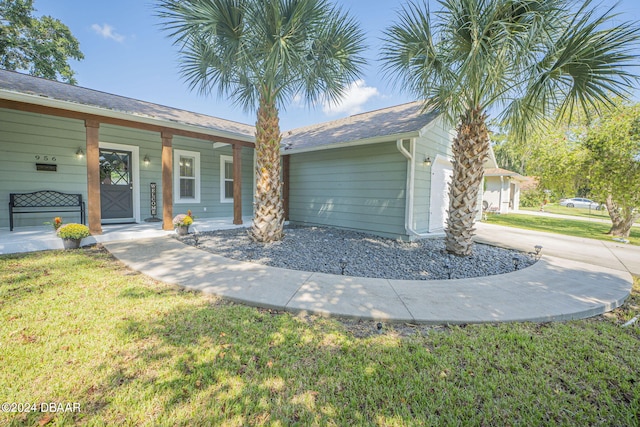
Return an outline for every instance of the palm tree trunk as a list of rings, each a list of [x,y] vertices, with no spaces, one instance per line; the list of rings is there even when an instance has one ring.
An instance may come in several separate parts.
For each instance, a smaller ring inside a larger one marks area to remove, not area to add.
[[[453,141],[452,150],[454,158],[453,176],[449,188],[449,206],[445,242],[446,252],[459,256],[471,256],[473,246],[474,224],[477,213],[478,197],[482,182],[484,170],[484,163],[488,156],[489,150],[489,137],[486,124],[486,114],[478,109],[470,110],[462,119],[457,129],[457,134]]]
[[[278,111],[274,103],[266,101],[262,96],[257,114],[256,135],[256,189],[254,215],[252,227],[250,234],[254,240],[266,243],[281,240],[283,236],[284,212],[282,199],[280,146],[281,138]]]

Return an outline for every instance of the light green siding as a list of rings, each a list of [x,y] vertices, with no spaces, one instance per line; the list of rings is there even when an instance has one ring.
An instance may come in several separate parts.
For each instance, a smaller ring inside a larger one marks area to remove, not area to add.
[[[324,225],[357,230],[390,237],[402,237],[406,235],[404,224],[405,212],[406,160],[398,151],[394,142],[346,148],[318,151],[291,155],[290,164],[290,191],[289,214],[291,223],[304,224]]]
[[[200,187],[200,203],[184,203],[174,204],[174,214],[183,213],[190,209],[197,218],[229,217],[233,216],[233,203],[221,203],[220,196],[221,191],[220,184],[221,169],[220,156],[232,156],[232,147],[228,145],[213,149],[213,143],[189,138],[176,136],[173,140],[173,148],[177,150],[196,151],[200,152],[200,166],[201,170]],[[251,216],[253,212],[253,164],[253,149],[243,147],[242,152],[242,198],[243,216]],[[174,192],[179,190],[174,187]]]
[[[0,109],[0,186],[0,227],[9,227],[8,201],[10,193],[23,193],[41,190],[53,190],[68,193],[81,193],[86,204],[87,197],[86,158],[78,159],[75,154],[79,147],[86,153],[86,133],[84,121],[4,109]],[[99,140],[101,144],[115,144],[139,147],[139,182],[133,184],[140,187],[140,219],[150,218],[150,183],[155,182],[157,186],[157,217],[162,218],[162,185],[161,162],[162,147],[160,133],[102,124],[99,129]],[[176,136],[172,139],[174,149],[200,152],[200,204],[174,204],[174,215],[191,209],[197,218],[229,217],[233,216],[233,203],[220,203],[220,155],[232,156],[231,145],[214,149],[212,142]],[[253,149],[242,148],[242,182],[243,216],[250,216],[253,212],[253,172],[254,168]],[[40,214],[22,214],[14,216],[14,227],[43,225],[45,221],[51,221],[55,213]],[[36,171],[36,163],[57,164],[57,172]],[[68,215],[62,214],[64,222],[80,221],[79,214]],[[149,156],[150,164],[144,165],[144,156]]]
[[[8,205],[10,193],[23,193],[41,190],[52,190],[69,193],[81,193],[86,203],[87,192],[85,159],[78,159],[75,154],[78,148],[86,149],[84,123],[80,121],[4,109],[0,110],[0,227],[9,227]],[[55,213],[27,214],[15,215],[14,222],[15,227],[39,225],[51,220]],[[36,171],[36,163],[57,164],[57,172]],[[67,222],[80,221],[79,215],[74,213],[68,216]]]
[[[413,226],[414,230],[419,233],[427,233],[429,229],[431,188],[431,166],[425,166],[424,161],[425,157],[429,157],[433,163],[438,155],[446,157],[451,157],[451,140],[452,136],[444,123],[442,118],[438,118],[434,122],[424,133],[424,135],[416,138],[414,187]]]

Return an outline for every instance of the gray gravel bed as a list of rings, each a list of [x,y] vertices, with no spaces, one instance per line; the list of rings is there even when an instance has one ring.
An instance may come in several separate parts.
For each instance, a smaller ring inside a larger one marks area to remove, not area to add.
[[[352,231],[321,227],[305,227],[287,226],[285,230],[285,237],[282,241],[265,245],[252,241],[244,228],[198,233],[197,239],[199,248],[231,259],[290,269],[333,274],[341,274],[340,260],[346,260],[345,275],[361,277],[414,280],[429,280],[478,277],[514,272],[514,257],[518,260],[518,269],[526,268],[535,262],[532,256],[516,251],[475,243],[473,255],[469,257],[457,257],[445,253],[443,238],[426,239],[413,242],[405,242]],[[186,244],[196,245],[193,234],[178,238]]]

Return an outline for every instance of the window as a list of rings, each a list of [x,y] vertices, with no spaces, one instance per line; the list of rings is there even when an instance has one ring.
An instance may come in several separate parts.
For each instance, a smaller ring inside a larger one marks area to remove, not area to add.
[[[233,158],[230,156],[220,156],[220,184],[221,182],[220,197],[221,203],[233,203]]]
[[[174,150],[174,198],[176,203],[200,203],[200,153],[181,150]]]

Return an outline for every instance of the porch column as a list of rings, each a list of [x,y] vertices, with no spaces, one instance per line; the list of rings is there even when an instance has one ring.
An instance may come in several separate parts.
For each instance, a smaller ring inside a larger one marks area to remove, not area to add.
[[[290,155],[285,155],[287,156],[282,156],[282,164],[283,196],[283,204],[284,216],[285,220],[289,221],[289,204],[290,182]]]
[[[238,144],[234,144],[233,147],[233,208],[234,216],[233,223],[238,225],[243,224],[242,217],[242,164],[241,160],[242,146]]]
[[[172,141],[173,135],[166,132],[161,132],[162,144],[162,187],[163,209],[163,230],[174,230],[173,221],[173,164]]]
[[[86,136],[86,152],[87,174],[87,182],[88,226],[91,234],[96,235],[102,234],[101,219],[100,173],[99,146],[99,130],[100,122],[93,120],[85,120]]]

